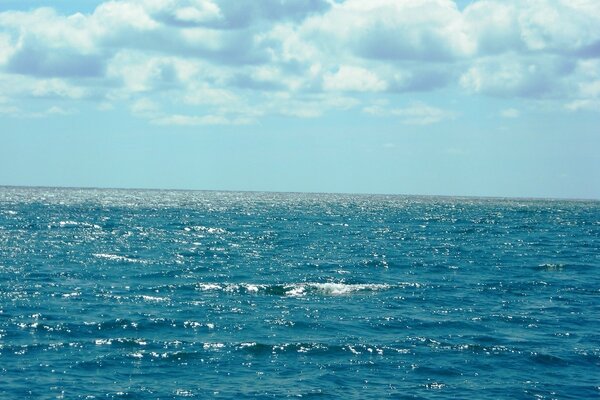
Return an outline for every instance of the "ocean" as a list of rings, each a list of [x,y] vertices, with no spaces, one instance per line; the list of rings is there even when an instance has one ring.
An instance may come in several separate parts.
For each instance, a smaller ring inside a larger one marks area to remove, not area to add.
[[[600,399],[600,201],[582,201],[361,195],[29,188],[0,187],[0,399],[55,399],[283,398],[408,399]]]

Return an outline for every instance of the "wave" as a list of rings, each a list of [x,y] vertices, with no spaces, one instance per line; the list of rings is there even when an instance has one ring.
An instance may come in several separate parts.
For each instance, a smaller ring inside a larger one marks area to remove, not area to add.
[[[308,295],[333,296],[340,296],[363,292],[374,292],[407,287],[421,287],[420,283],[402,283],[393,285],[372,283],[366,284],[355,284],[330,282],[326,283],[315,283],[310,282],[306,283],[274,284],[258,284],[244,283],[238,284],[216,283],[201,283],[197,284],[197,289],[203,291],[217,291],[229,293],[252,294],[261,294],[291,297],[302,297]]]
[[[226,230],[222,228],[216,227],[209,227],[198,225],[200,226],[191,226],[183,228],[185,232],[201,232],[211,234],[225,234]]]
[[[377,345],[362,343],[333,344],[320,342],[299,342],[277,343],[245,342],[232,343],[218,342],[156,342],[144,339],[126,338],[118,338],[116,339],[97,339],[92,344],[98,346],[114,346],[119,349],[126,350],[126,353],[112,353],[116,357],[125,357],[176,360],[188,360],[204,357],[208,354],[223,354],[240,353],[253,356],[267,356],[273,354],[304,354],[316,356],[346,355],[352,357],[379,357],[391,354],[406,354],[408,350],[386,345]]]
[[[43,352],[51,350],[62,351],[77,349],[106,348],[104,355],[147,358],[179,359],[200,357],[209,353],[222,353],[226,354],[237,353],[259,356],[278,354],[340,355],[367,357],[402,355],[422,352],[422,347],[431,348],[438,352],[449,352],[493,355],[497,356],[515,354],[525,356],[534,363],[548,365],[567,365],[570,361],[563,355],[559,356],[545,353],[531,352],[525,349],[501,345],[486,346],[474,343],[455,343],[441,342],[427,337],[408,337],[393,343],[372,343],[350,340],[340,342],[308,341],[275,342],[245,341],[238,342],[218,341],[200,341],[180,339],[160,340],[137,335],[124,337],[114,336],[95,337],[57,342],[45,342],[22,344],[0,344],[0,354],[10,354],[18,356],[35,352]],[[587,354],[570,354],[577,360],[594,364],[598,363],[598,355]]]
[[[132,263],[147,263],[147,261],[145,260],[118,255],[113,254],[101,253],[94,253],[93,256],[97,258],[102,259],[113,261]]]
[[[60,220],[62,221],[50,223],[48,227],[70,228],[79,227],[87,228],[102,229],[99,225],[86,222],[75,221],[71,220]]]

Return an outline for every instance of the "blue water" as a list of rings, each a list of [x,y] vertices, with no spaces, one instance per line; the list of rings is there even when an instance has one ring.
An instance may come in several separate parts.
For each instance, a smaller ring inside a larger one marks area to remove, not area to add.
[[[600,398],[600,202],[345,195],[0,188],[0,398],[180,398],[301,397],[362,399],[401,398],[445,399],[450,398]]]

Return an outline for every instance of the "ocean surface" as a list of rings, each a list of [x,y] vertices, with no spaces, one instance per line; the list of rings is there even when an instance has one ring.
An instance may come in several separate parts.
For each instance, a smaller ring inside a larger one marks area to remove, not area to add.
[[[451,399],[585,399],[600,398],[600,201],[532,200],[353,195],[23,188],[0,187],[0,399],[214,398],[242,398]]]

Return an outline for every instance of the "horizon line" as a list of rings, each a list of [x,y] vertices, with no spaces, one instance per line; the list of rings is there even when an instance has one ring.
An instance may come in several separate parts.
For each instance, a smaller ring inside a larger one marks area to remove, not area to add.
[[[600,201],[600,198],[555,197],[525,196],[505,196],[483,195],[459,195],[437,194],[417,194],[395,193],[343,192],[305,191],[254,190],[224,189],[206,189],[172,188],[138,187],[111,187],[89,186],[57,186],[35,185],[10,185],[0,184],[0,188],[37,189],[55,189],[78,190],[111,190],[134,191],[147,191],[164,192],[168,191],[175,192],[214,192],[237,193],[258,193],[291,194],[328,195],[378,196],[419,197],[444,198],[480,199],[515,200],[536,200],[559,201]]]

